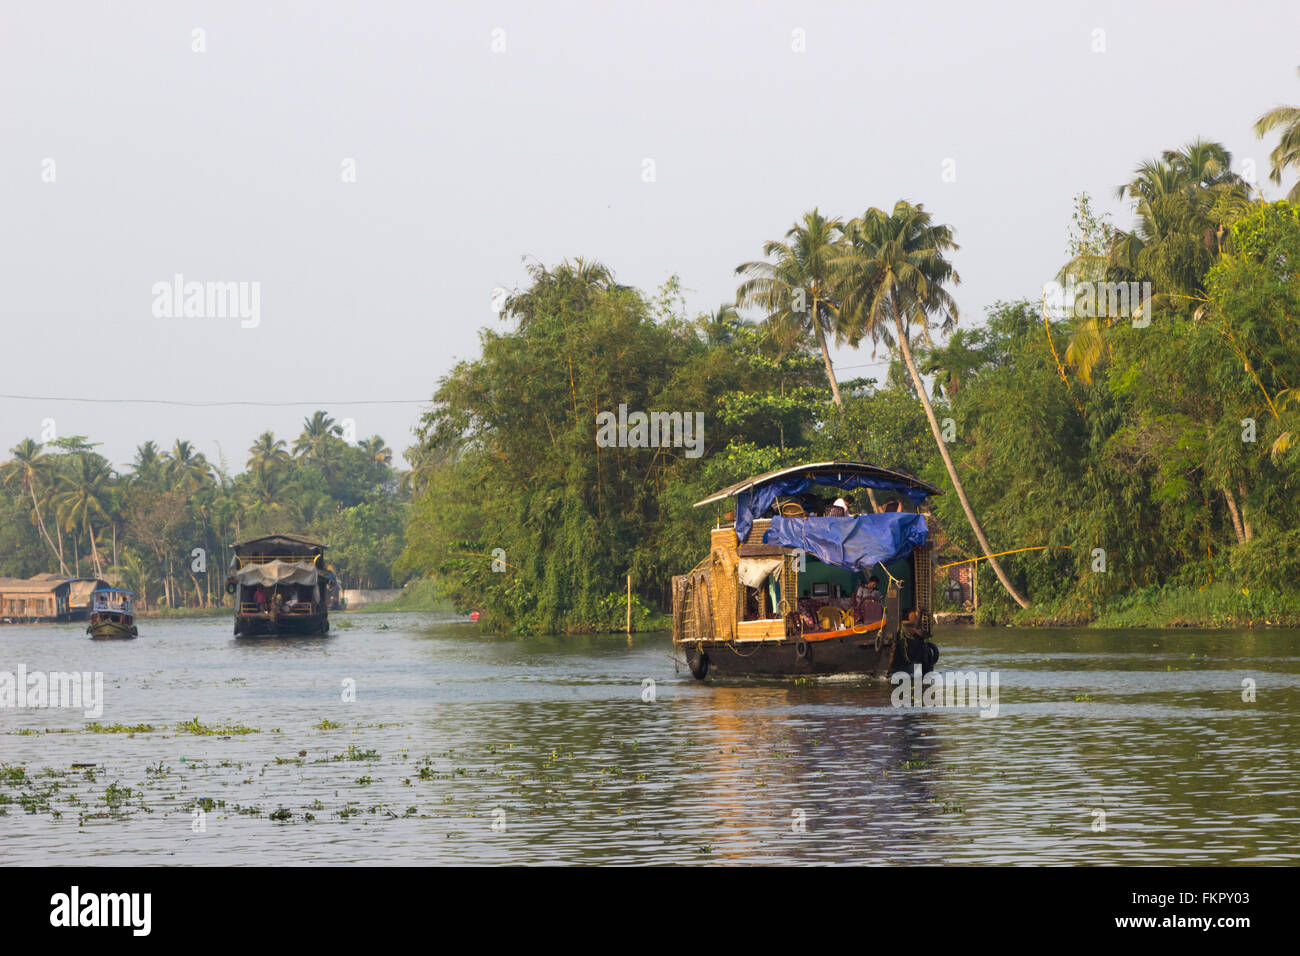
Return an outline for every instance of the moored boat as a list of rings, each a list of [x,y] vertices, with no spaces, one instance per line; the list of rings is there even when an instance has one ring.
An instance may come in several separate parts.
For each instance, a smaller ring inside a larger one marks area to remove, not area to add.
[[[918,665],[927,673],[939,657],[933,640],[933,576],[924,502],[942,490],[913,476],[859,462],[822,462],[777,470],[734,484],[695,504],[698,508],[735,499],[735,510],[720,517],[711,533],[711,552],[690,573],[673,577],[673,642],[694,676],[795,676],[849,673],[882,676]],[[868,488],[888,498],[877,510],[857,515],[844,497],[825,498],[818,489],[834,489],[845,494]]]
[[[87,632],[94,639],[125,639],[138,637],[138,630],[134,622],[133,607],[133,592],[115,588],[97,588],[91,593],[89,605],[89,621]]]

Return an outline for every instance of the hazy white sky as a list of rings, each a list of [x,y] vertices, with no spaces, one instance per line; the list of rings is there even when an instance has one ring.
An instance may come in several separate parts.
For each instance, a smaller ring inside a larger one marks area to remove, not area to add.
[[[267,428],[291,440],[316,406],[355,421],[358,438],[381,433],[398,452],[409,444],[420,405],[359,405],[362,400],[425,400],[454,361],[477,355],[477,329],[499,323],[491,307],[492,288],[522,283],[524,254],[547,262],[584,255],[612,266],[620,281],[652,289],[677,272],[698,311],[734,297],[734,269],[813,206],[845,217],[907,197],[956,228],[964,324],[978,322],[989,302],[1036,294],[1062,263],[1073,195],[1087,189],[1124,225],[1129,217],[1111,195],[1139,161],[1200,135],[1222,141],[1264,181],[1274,139],[1256,141],[1250,125],[1267,107],[1300,101],[1300,7],[1292,0],[1263,3],[1152,2],[1002,3],[663,2],[490,4],[220,2],[4,3],[0,19],[0,394],[79,398],[309,403],[305,405],[214,408],[0,399],[0,448],[7,449],[51,418],[59,435],[88,434],[119,467],[146,438],[165,446],[181,436],[240,471],[253,436]],[[189,281],[260,282],[260,324],[243,329],[238,318],[157,319],[152,286],[179,274]],[[844,378],[868,372],[869,352],[837,352]],[[344,182],[344,161],[355,161],[355,182]]]

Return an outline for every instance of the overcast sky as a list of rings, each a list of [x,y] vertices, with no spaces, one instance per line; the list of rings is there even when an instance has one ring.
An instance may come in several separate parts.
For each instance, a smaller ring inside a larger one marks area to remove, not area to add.
[[[180,436],[238,472],[254,435],[269,428],[290,441],[316,406],[355,421],[358,438],[380,433],[399,453],[409,445],[421,405],[356,403],[426,400],[453,362],[478,354],[477,329],[497,325],[491,291],[524,282],[523,255],[549,263],[580,255],[606,262],[621,281],[651,290],[677,272],[694,311],[734,298],[735,270],[812,206],[846,218],[906,197],[956,228],[963,324],[976,324],[991,301],[1036,295],[1062,264],[1074,194],[1087,190],[1124,226],[1130,217],[1111,195],[1139,161],[1199,136],[1220,140],[1264,182],[1275,136],[1259,142],[1250,125],[1268,107],[1300,101],[1298,3],[1107,2],[1047,3],[699,2],[487,4],[217,2],[5,3],[0,16],[0,394],[60,398],[307,404],[196,408],[164,404],[94,404],[0,398],[0,449],[53,425],[58,435],[88,434],[119,468],[147,438],[167,447]],[[155,285],[175,277],[260,284],[260,319],[156,317]],[[871,372],[869,351],[836,353],[843,378]]]

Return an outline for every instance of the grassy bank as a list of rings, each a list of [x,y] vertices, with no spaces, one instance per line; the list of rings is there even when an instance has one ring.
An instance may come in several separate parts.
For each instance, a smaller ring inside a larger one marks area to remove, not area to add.
[[[1066,605],[1013,609],[1001,604],[981,606],[976,618],[977,624],[990,626],[1009,625],[1025,627],[1083,625],[1101,628],[1227,627],[1300,627],[1300,594],[1282,592],[1268,588],[1243,588],[1227,582],[1218,582],[1199,587],[1175,586],[1152,587],[1132,592],[1101,608],[1085,609]]]
[[[408,583],[397,598],[392,601],[369,604],[355,609],[348,609],[348,614],[357,614],[413,611],[454,613],[455,609],[449,600],[440,596],[433,581],[426,579],[417,579]]]

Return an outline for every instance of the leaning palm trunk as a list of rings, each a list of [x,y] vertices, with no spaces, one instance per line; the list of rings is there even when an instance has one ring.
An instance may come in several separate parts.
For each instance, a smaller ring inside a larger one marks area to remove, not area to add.
[[[68,575],[68,570],[62,556],[61,546],[57,549],[44,523],[34,486],[29,483],[29,489],[39,529],[44,539],[54,555],[59,561],[61,574]]]
[[[820,324],[818,309],[818,298],[814,295],[812,303],[811,322],[818,341],[832,393],[833,399],[837,407],[842,407],[843,403],[830,355],[825,333]]]
[[[953,485],[969,523],[987,560],[992,567],[998,579],[1013,599],[1023,608],[1029,608],[1029,603],[1014,587],[997,560],[968,499],[941,434],[941,430],[912,356],[898,307],[898,299],[894,297],[894,318],[898,334],[899,349],[918,393],[933,434]]]
[[[93,526],[88,526],[88,530],[92,548],[92,558],[96,576],[101,577],[103,573],[102,565],[98,550]]]

